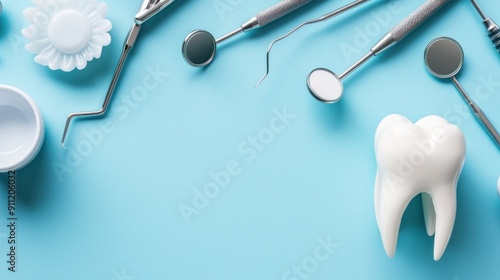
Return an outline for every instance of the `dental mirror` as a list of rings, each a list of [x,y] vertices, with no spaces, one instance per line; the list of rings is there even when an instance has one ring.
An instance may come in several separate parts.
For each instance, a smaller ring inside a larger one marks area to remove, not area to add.
[[[218,44],[237,35],[250,30],[262,27],[290,13],[311,2],[313,0],[283,0],[265,10],[258,13],[252,17],[236,29],[217,39],[210,33],[204,30],[196,30],[188,34],[184,40],[182,47],[182,53],[186,62],[192,66],[199,67],[205,66],[211,63],[215,56]]]
[[[217,43],[215,39],[212,34],[204,30],[196,30],[188,34],[183,43],[182,50],[183,56],[188,63],[194,66],[199,67],[205,66],[211,62],[215,56]]]
[[[369,52],[344,72],[338,76],[333,72],[323,68],[317,68],[310,73],[307,79],[307,85],[311,94],[317,99],[326,103],[333,103],[339,101],[342,96],[343,92],[342,80],[347,76],[366,62],[371,58],[381,53],[402,40],[409,34],[418,27],[443,6],[450,2],[449,0],[428,0],[406,18],[394,27],[387,33],[371,48]]]
[[[315,69],[308,75],[307,80],[307,86],[311,94],[317,99],[322,102],[327,103],[333,103],[337,102],[341,99],[343,94],[343,90],[342,79],[347,76],[363,64],[372,57],[375,56],[375,51],[372,50],[349,68],[344,72],[338,76],[333,72],[327,69],[323,68],[319,68]]]
[[[424,55],[425,64],[430,73],[439,78],[450,78],[472,110],[474,114],[495,141],[500,146],[500,135],[480,108],[470,97],[461,85],[455,76],[461,69],[463,64],[464,56],[462,48],[458,42],[448,37],[441,37],[431,41],[426,48]]]
[[[338,101],[342,97],[343,89],[342,81],[336,74],[329,70],[324,68],[318,68],[310,73],[307,79],[307,84],[310,91],[313,96],[317,99],[322,102],[329,103],[333,103]]]
[[[464,57],[463,51],[460,45],[454,40],[450,38],[442,37],[430,42],[424,54],[427,68],[433,75],[439,78],[453,78],[462,68]]]

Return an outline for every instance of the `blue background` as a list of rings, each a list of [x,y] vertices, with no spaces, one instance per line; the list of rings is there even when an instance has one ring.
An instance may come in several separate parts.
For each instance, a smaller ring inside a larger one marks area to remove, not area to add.
[[[27,0],[3,0],[4,11],[0,18],[0,83],[16,86],[29,94],[40,107],[46,126],[45,143],[33,163],[18,172],[17,221],[17,273],[7,272],[7,200],[6,173],[0,181],[0,279],[266,279],[302,279],[290,273],[294,265],[311,264],[321,240],[330,240],[336,247],[303,276],[309,279],[498,279],[500,275],[500,200],[495,190],[500,167],[499,150],[470,112],[450,81],[433,78],[424,68],[423,53],[428,41],[439,36],[449,36],[461,43],[465,53],[465,65],[458,78],[496,126],[500,128],[500,57],[489,41],[479,16],[467,0],[454,0],[400,44],[374,59],[345,80],[345,97],[337,104],[322,104],[310,96],[304,83],[308,72],[317,67],[327,67],[340,73],[366,52],[384,33],[424,2],[407,0],[393,1],[376,0],[334,19],[305,28],[274,48],[270,75],[257,90],[253,87],[265,71],[265,51],[272,40],[304,20],[320,16],[350,1],[318,1],[275,23],[222,44],[214,62],[203,70],[186,65],[180,51],[184,37],[193,29],[205,29],[220,37],[276,1],[218,1],[232,7],[221,13],[211,1],[182,0],[144,25],[138,43],[132,51],[106,118],[73,122],[65,151],[59,143],[68,113],[100,108],[128,29],[141,1],[108,0],[108,18],[113,22],[112,43],[103,49],[102,58],[91,62],[84,71],[52,71],[33,62],[34,55],[25,51],[21,29],[29,26],[21,11],[34,4]],[[373,189],[376,166],[372,142],[378,121],[390,113],[403,114],[414,121],[431,114],[442,115],[462,128],[467,142],[467,159],[458,185],[458,208],[454,231],[443,258],[438,263],[432,259],[433,237],[426,236],[419,198],[412,201],[403,218],[396,255],[390,260],[385,254],[375,220],[373,205]],[[209,173],[223,171],[231,160],[239,164],[239,172],[203,209],[185,219],[178,208],[184,205],[192,206],[196,191],[213,181]],[[295,115],[281,132],[276,132],[253,158],[238,147],[248,148],[250,137],[267,131],[277,109]],[[169,77],[160,77],[158,85],[138,101],[129,101],[152,70],[158,68]],[[500,20],[500,2],[481,0],[480,5],[494,19]],[[113,130],[101,133],[91,145],[85,134],[95,133],[105,121]],[[349,45],[359,51],[348,56],[341,50]],[[488,79],[494,80],[488,90],[480,86]],[[54,166],[66,166],[65,173],[57,173]]]

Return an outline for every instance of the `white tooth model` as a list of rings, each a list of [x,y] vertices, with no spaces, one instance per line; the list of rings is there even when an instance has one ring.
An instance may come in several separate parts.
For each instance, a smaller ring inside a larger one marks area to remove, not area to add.
[[[439,260],[444,252],[448,243],[453,229],[456,212],[456,189],[459,176],[463,167],[466,150],[465,139],[460,129],[439,116],[427,116],[414,124],[404,116],[398,115],[389,115],[380,122],[375,135],[375,149],[378,168],[375,185],[375,211],[378,226],[386,253],[390,257],[394,257],[402,216],[410,200],[422,192],[423,211],[427,233],[431,237],[435,232],[434,251],[434,260]]]
[[[500,176],[497,183],[497,188],[499,196],[500,196]]]

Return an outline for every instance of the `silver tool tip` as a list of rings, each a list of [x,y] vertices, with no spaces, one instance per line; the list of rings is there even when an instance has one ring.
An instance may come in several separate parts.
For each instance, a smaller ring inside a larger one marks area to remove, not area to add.
[[[257,88],[265,79],[268,75],[268,73],[265,73],[264,75],[254,87],[255,88]]]
[[[65,143],[66,133],[67,135],[67,130],[65,130],[62,137],[61,144],[62,148],[65,149],[66,149],[64,143]]]

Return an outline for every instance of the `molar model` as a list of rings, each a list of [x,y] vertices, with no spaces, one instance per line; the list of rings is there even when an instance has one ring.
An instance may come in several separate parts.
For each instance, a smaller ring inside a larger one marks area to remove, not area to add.
[[[375,213],[378,226],[386,253],[390,257],[394,256],[402,217],[405,210],[412,198],[421,193],[426,230],[429,236],[435,235],[434,242],[434,260],[439,260],[444,252],[448,243],[453,229],[456,212],[456,190],[458,179],[464,163],[465,153],[465,140],[462,132],[458,127],[449,123],[443,118],[436,116],[425,117],[414,124],[404,116],[398,115],[389,115],[380,122],[375,135],[375,151],[378,168],[375,185]]]

